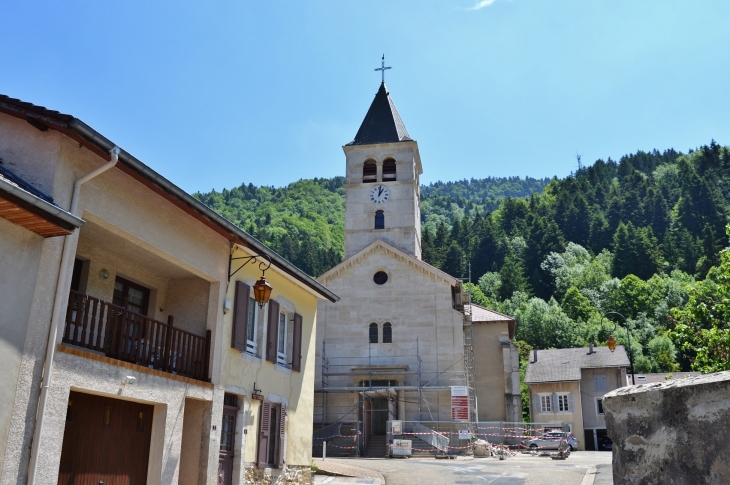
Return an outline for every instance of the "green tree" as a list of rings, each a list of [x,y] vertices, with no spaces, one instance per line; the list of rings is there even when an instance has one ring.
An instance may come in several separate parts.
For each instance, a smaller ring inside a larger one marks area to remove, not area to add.
[[[580,293],[580,291],[575,287],[570,287],[566,293],[561,303],[561,307],[566,314],[572,319],[576,321],[587,322],[592,314],[596,313],[595,307],[591,304],[590,300]]]
[[[499,297],[504,300],[512,296],[515,291],[528,292],[528,283],[524,273],[524,266],[517,256],[509,254],[505,260],[504,264],[499,272],[501,283],[499,290]]]
[[[720,256],[720,266],[711,268],[706,279],[696,284],[689,292],[690,296],[687,305],[683,308],[676,308],[671,311],[677,325],[669,335],[681,351],[693,357],[691,364],[692,369],[705,373],[730,370],[730,253],[724,249]]]
[[[651,340],[648,344],[649,352],[651,358],[653,362],[653,372],[675,372],[680,370],[680,366],[676,361],[676,349],[671,339],[665,335],[658,335]]]

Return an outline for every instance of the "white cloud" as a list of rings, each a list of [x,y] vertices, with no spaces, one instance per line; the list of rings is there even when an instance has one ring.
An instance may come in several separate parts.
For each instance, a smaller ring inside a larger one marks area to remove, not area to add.
[[[479,10],[481,9],[489,6],[496,2],[496,0],[480,0],[472,7],[468,9],[471,10]]]

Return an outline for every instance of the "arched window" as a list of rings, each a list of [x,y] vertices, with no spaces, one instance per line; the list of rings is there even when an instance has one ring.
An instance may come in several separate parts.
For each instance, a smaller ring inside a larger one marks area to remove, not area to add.
[[[369,326],[369,343],[378,343],[378,324],[376,323],[371,323]]]
[[[374,228],[377,229],[384,229],[384,211],[380,210],[377,210],[375,214],[375,224]]]
[[[392,327],[391,323],[387,322],[383,324],[383,343],[392,343]]]
[[[391,159],[386,159],[383,164],[383,173],[382,178],[383,182],[390,181],[396,181],[396,164],[395,160]]]
[[[369,160],[364,163],[363,168],[363,182],[377,182],[377,166],[375,161]]]

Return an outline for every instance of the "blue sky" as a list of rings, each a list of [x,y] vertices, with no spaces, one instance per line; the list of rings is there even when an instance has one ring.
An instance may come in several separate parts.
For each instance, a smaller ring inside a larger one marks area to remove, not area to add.
[[[341,146],[352,140],[378,87],[381,75],[373,71],[384,52],[389,66],[385,80],[411,136],[418,141],[424,168],[422,183],[494,176],[565,176],[576,168],[576,151],[586,164],[631,152],[672,147],[684,151],[711,141],[730,145],[730,1],[598,0],[303,1],[122,1],[3,1],[0,5],[0,93],[75,115],[188,191],[220,189],[246,183],[281,186],[301,178],[342,176],[345,162]]]

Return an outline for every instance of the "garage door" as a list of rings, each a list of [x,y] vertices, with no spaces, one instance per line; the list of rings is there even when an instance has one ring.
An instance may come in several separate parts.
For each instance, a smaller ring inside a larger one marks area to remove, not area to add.
[[[58,485],[143,485],[147,484],[147,472],[153,411],[153,406],[77,392],[70,392],[60,467]]]

